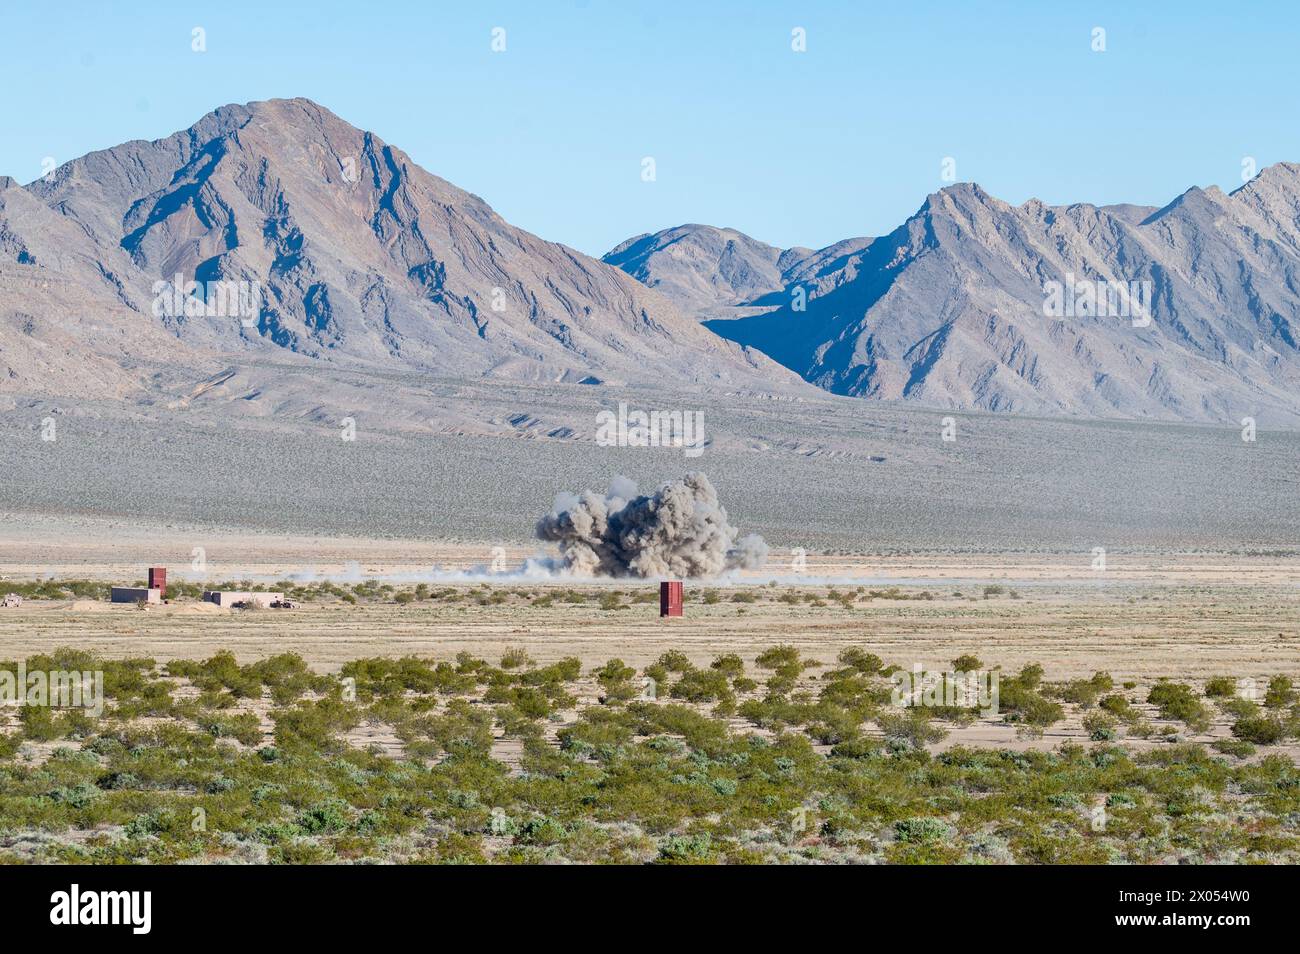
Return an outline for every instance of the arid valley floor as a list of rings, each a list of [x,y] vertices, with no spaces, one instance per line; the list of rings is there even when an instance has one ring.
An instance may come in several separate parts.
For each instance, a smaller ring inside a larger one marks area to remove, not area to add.
[[[675,452],[596,448],[579,432],[589,417],[555,405],[518,417],[525,390],[441,395],[463,418],[430,426],[415,419],[419,394],[398,393],[393,414],[341,447],[331,412],[305,409],[299,422],[144,409],[135,420],[88,404],[60,417],[58,444],[40,445],[34,423],[53,409],[39,402],[0,416],[8,446],[33,445],[8,461],[0,491],[0,593],[20,592],[23,605],[0,611],[0,659],[6,668],[104,670],[106,705],[102,715],[5,708],[0,743],[0,858],[17,861],[912,863],[1300,861],[1300,560],[1294,434],[1272,431],[1245,445],[1234,429],[960,416],[957,447],[942,447],[934,413],[883,407],[866,417],[842,400],[808,408],[717,397],[715,442],[698,463]],[[655,580],[581,579],[527,568],[544,547],[527,539],[557,491],[600,487],[618,471],[648,486],[697,466],[712,473],[735,525],[764,533],[773,547],[765,568],[687,584],[684,617],[659,619]],[[897,672],[970,670],[1000,677],[1000,711],[967,706],[898,709],[890,694]],[[203,587],[222,583],[289,592],[298,609],[224,610],[197,599]],[[107,584],[140,582],[148,565],[168,566],[171,603],[143,608],[107,603]]]

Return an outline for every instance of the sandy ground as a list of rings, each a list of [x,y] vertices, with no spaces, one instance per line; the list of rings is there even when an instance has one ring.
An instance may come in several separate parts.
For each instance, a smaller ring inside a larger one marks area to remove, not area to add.
[[[641,668],[672,648],[704,666],[721,653],[736,652],[755,676],[754,657],[774,644],[794,644],[804,655],[830,665],[847,646],[864,647],[897,666],[945,669],[956,656],[973,653],[988,666],[1013,671],[1032,661],[1043,665],[1048,680],[1066,680],[1108,670],[1118,684],[1137,683],[1130,697],[1142,701],[1147,687],[1162,676],[1198,683],[1213,674],[1255,678],[1260,686],[1278,672],[1300,681],[1300,561],[1265,557],[1110,555],[1101,574],[1092,568],[1092,555],[955,557],[948,555],[859,558],[809,554],[803,574],[792,571],[789,552],[776,552],[768,570],[728,584],[688,584],[685,617],[661,621],[655,603],[633,603],[620,610],[601,610],[594,601],[531,606],[534,597],[573,588],[597,594],[591,583],[493,578],[488,588],[509,594],[504,605],[478,605],[482,580],[455,583],[460,599],[417,602],[310,603],[298,610],[239,612],[187,600],[146,610],[94,601],[28,601],[19,609],[0,610],[0,658],[14,659],[68,645],[115,657],[204,658],[228,648],[244,663],[280,652],[297,652],[319,671],[334,671],[358,657],[412,654],[446,660],[463,651],[496,661],[507,648],[522,647],[540,664],[576,654],[587,672],[614,657]],[[401,582],[430,577],[432,567],[468,568],[491,558],[473,546],[232,534],[224,539],[239,558],[217,569],[213,578],[284,577],[313,560],[316,572],[344,579],[388,575]],[[28,580],[38,575],[130,580],[143,576],[142,555],[164,549],[154,536],[124,533],[114,542],[99,536],[86,551],[46,543],[41,556],[67,553],[65,564],[31,560],[14,539],[0,539],[0,577]],[[1025,739],[994,717],[955,729],[935,751],[958,744],[1049,749],[1065,740],[1088,741],[1076,711],[1037,739]],[[397,753],[399,743],[386,726],[360,726],[349,741]],[[850,608],[826,598],[829,593],[896,586],[906,599],[860,596]],[[655,582],[604,582],[627,599],[655,593]],[[780,601],[791,592],[821,596],[824,606]],[[1229,737],[1229,722],[1222,717],[1201,741]],[[505,554],[512,567],[533,550],[516,547]],[[503,741],[499,756],[511,763],[519,756]],[[1131,738],[1125,744],[1143,748],[1167,743]],[[983,586],[999,584],[1004,591],[984,599]],[[718,603],[699,601],[707,589],[717,591]],[[1270,748],[1300,757],[1300,745]],[[805,688],[816,694],[816,669]],[[172,565],[172,576],[192,575]]]
[[[688,602],[684,619],[660,620],[655,604],[635,604],[618,611],[602,611],[593,604],[532,607],[522,595],[501,606],[480,606],[475,602],[313,604],[291,611],[234,612],[192,602],[141,610],[129,605],[29,601],[19,609],[0,610],[0,655],[10,658],[63,646],[85,647],[108,655],[199,658],[230,648],[243,662],[286,650],[300,653],[315,667],[329,671],[358,656],[408,654],[448,658],[462,650],[493,659],[508,647],[521,646],[542,663],[573,654],[592,666],[616,656],[641,667],[668,649],[679,649],[702,665],[724,651],[750,659],[769,646],[790,642],[807,655],[829,663],[847,646],[863,646],[896,664],[938,666],[966,652],[1011,670],[1031,661],[1044,665],[1050,678],[1083,677],[1103,668],[1120,680],[1149,681],[1159,677],[1256,676],[1284,673],[1300,679],[1300,589],[1292,585],[1117,583],[1101,586],[1054,581],[1020,591],[1020,598],[952,596],[949,590],[930,600],[876,599],[847,608],[833,602],[821,607],[775,601],[792,587],[720,589],[721,602],[711,605]],[[729,601],[737,592],[760,593],[760,602],[739,604]],[[540,594],[549,587],[510,587]]]
[[[1126,693],[1158,731],[1165,726],[1187,738],[1185,725],[1161,719],[1144,700],[1149,686],[1163,676],[1198,684],[1212,674],[1254,678],[1261,687],[1277,672],[1300,680],[1300,589],[1290,586],[1119,584],[1103,588],[1063,584],[1008,598],[873,599],[848,610],[836,603],[790,605],[774,599],[790,587],[761,588],[761,602],[735,604],[730,596],[755,593],[755,588],[719,588],[720,603],[688,603],[683,619],[659,620],[654,604],[638,604],[607,612],[590,603],[532,607],[522,594],[497,607],[461,603],[310,605],[298,610],[241,612],[188,601],[146,609],[84,601],[61,603],[29,601],[20,609],[0,611],[0,658],[21,657],[60,646],[76,646],[114,657],[203,658],[230,648],[243,663],[281,652],[300,652],[315,669],[332,672],[359,656],[412,654],[446,660],[462,650],[495,662],[507,648],[523,647],[538,664],[576,654],[583,662],[584,678],[578,690],[583,705],[594,704],[601,690],[589,672],[614,656],[641,668],[669,649],[680,650],[702,667],[722,652],[740,653],[751,675],[765,678],[753,658],[764,649],[782,642],[796,645],[803,655],[831,665],[844,647],[864,647],[905,668],[945,669],[958,654],[974,653],[988,666],[1014,672],[1030,661],[1042,664],[1050,681],[1086,677],[1101,669],[1113,674],[1118,692],[1125,682],[1137,684]],[[1089,744],[1077,707],[1069,706],[1067,717],[1036,738],[1024,738],[996,715],[965,726],[946,725],[949,737],[929,749],[938,752],[956,745],[1049,750],[1066,741]],[[403,748],[389,726],[364,724],[347,734],[349,743],[401,756]],[[1187,737],[1202,742],[1231,737],[1229,718],[1219,713],[1209,733]],[[501,739],[493,753],[512,766],[519,760],[519,744]],[[1125,738],[1126,747],[1146,749],[1169,744],[1155,735],[1151,739]],[[1259,750],[1299,758],[1300,742]],[[269,734],[268,699],[243,706],[259,714]],[[819,671],[810,669],[800,688],[816,696]],[[576,711],[548,729],[551,735],[577,718]],[[754,731],[741,718],[737,730]]]
[[[445,580],[466,572],[503,583],[541,582],[516,576],[527,559],[548,555],[540,545],[476,543],[258,533],[228,527],[148,526],[130,520],[99,517],[38,516],[11,513],[0,515],[0,584],[4,579],[75,578],[127,582],[142,578],[147,565],[167,565],[170,578],[197,581],[307,579],[327,578],[355,582],[372,577],[404,582]],[[1300,554],[1176,554],[1107,550],[1104,571],[1096,570],[1097,556],[1091,549],[1051,554],[882,554],[870,556],[804,552],[801,558],[792,548],[773,548],[765,569],[744,574],[737,582],[798,584],[822,580],[869,585],[936,585],[951,582],[1033,585],[1067,581],[1094,586],[1144,583],[1300,586]],[[504,574],[489,574],[494,563],[507,569]]]

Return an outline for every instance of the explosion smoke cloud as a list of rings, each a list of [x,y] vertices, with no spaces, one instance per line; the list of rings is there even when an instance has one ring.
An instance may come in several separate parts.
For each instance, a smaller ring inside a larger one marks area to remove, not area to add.
[[[580,575],[702,578],[716,576],[728,570],[762,567],[769,548],[759,535],[739,536],[739,531],[731,525],[706,474],[695,472],[680,480],[668,482],[651,494],[638,495],[635,483],[622,476],[615,478],[605,496],[589,491],[579,494],[563,493],[557,496],[552,511],[537,521],[537,535],[541,540],[558,543],[566,570]]]

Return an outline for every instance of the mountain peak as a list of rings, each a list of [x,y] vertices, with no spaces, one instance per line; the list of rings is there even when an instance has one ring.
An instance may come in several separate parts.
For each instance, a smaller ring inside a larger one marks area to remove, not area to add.
[[[700,317],[718,314],[743,301],[748,301],[783,288],[783,251],[733,228],[688,223],[650,234],[640,235],[621,243],[602,257],[602,261],[619,268],[644,284],[659,291],[680,307]]]
[[[349,124],[314,101],[300,97],[221,106],[165,140],[131,142],[76,159],[24,190],[49,241],[8,243],[19,266],[44,269],[42,277],[61,275],[95,301],[77,305],[79,312],[122,311],[178,343],[177,367],[190,363],[181,350],[232,357],[244,353],[389,369],[547,381],[603,380],[709,382],[724,386],[805,387],[788,371],[715,336],[620,271],[509,225],[481,200],[421,168],[399,149]],[[198,305],[213,305],[212,286],[256,289],[238,314],[197,314],[191,292],[177,292],[185,307],[163,304],[155,288],[177,278],[199,289]],[[70,309],[36,301],[31,292],[29,314]],[[0,237],[8,226],[0,209]]]

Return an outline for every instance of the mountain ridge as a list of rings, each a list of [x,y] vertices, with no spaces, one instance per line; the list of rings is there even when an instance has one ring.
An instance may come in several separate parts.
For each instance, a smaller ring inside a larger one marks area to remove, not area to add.
[[[944,408],[1092,417],[1127,417],[1223,424],[1254,416],[1264,425],[1300,426],[1300,163],[1275,163],[1232,192],[1191,187],[1164,206],[1006,203],[974,183],[954,183],[926,196],[918,211],[886,236],[848,238],[821,249],[774,247],[734,229],[691,224],[632,237],[598,260],[512,226],[480,198],[420,167],[405,152],[305,98],[222,105],[169,137],[95,150],[26,185],[0,176],[0,392],[147,400],[165,381],[181,395],[234,367],[290,362],[349,369],[560,384],[662,384],[795,395],[815,386],[835,394]],[[1112,303],[1114,286],[1148,292],[1149,322],[1093,312],[1050,316],[1048,285],[1070,281],[1070,308],[1078,281],[1101,289],[1079,300]],[[226,285],[257,291],[256,307],[220,295]],[[259,393],[256,372],[230,377]]]
[[[718,301],[703,296],[681,304],[723,337],[754,347],[831,393],[975,410],[1236,423],[1244,416],[1293,427],[1300,419],[1300,165],[1278,162],[1232,192],[1192,187],[1159,209],[1134,204],[1049,206],[1035,198],[1013,207],[973,183],[956,183],[928,195],[915,214],[886,236],[842,242],[801,257],[780,288],[728,303],[727,313],[709,317]],[[1150,291],[1149,320],[1135,323],[1110,313],[1049,316],[1049,287],[1089,282],[1103,301],[1116,285]],[[647,264],[644,255],[638,270],[687,290],[667,256]],[[665,232],[640,239],[650,249]]]
[[[62,334],[64,361],[105,362],[112,394],[134,393],[143,383],[131,370],[131,346],[105,349],[88,314],[139,337],[159,362],[191,365],[205,373],[230,356],[273,356],[421,372],[560,382],[660,379],[718,387],[801,388],[803,382],[762,355],[712,334],[619,270],[508,224],[482,199],[422,169],[403,151],[302,98],[218,107],[187,128],[157,141],[136,140],[75,159],[26,187],[5,187],[0,234],[0,326],[31,325],[32,346],[0,349],[0,388],[47,390],[51,383],[37,354]],[[166,306],[174,276],[195,285],[211,311],[213,286],[238,285],[259,295],[251,314],[173,314]],[[50,285],[63,284],[67,295],[50,296]]]

